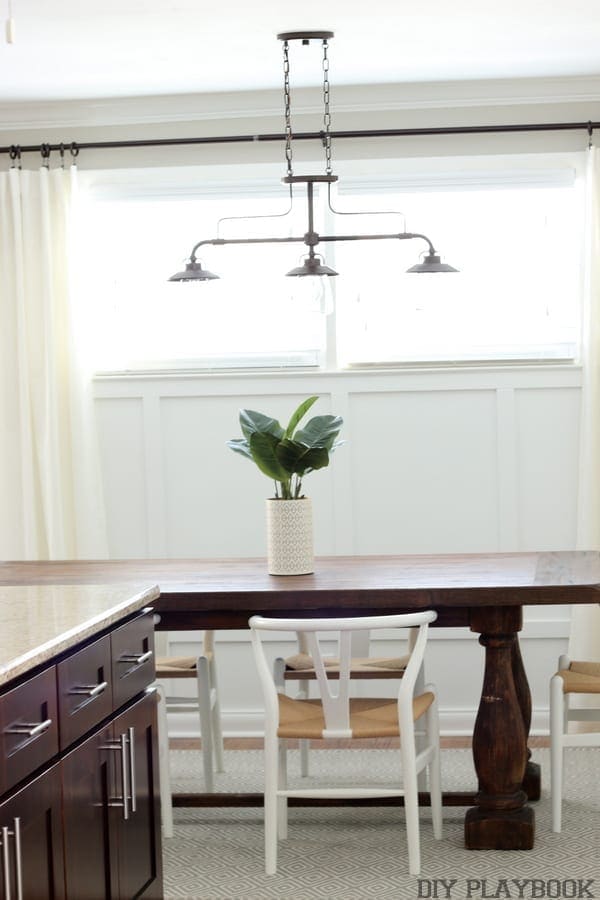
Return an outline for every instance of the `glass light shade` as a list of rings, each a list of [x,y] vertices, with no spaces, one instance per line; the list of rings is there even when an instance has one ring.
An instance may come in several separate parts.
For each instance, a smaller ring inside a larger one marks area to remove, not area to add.
[[[325,315],[329,315],[333,310],[333,301],[330,277],[325,276],[307,278],[294,278],[288,285],[288,295],[291,300],[299,304],[301,308],[315,310]]]

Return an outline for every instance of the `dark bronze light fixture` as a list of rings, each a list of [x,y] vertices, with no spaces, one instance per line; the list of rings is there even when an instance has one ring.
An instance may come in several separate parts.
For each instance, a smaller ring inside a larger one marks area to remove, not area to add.
[[[319,235],[314,229],[314,186],[323,183],[327,185],[328,205],[332,214],[338,214],[331,204],[331,185],[339,179],[332,171],[331,154],[331,118],[329,104],[329,77],[328,42],[335,34],[330,31],[283,32],[276,36],[283,42],[285,119],[285,153],[287,172],[281,181],[289,186],[291,211],[293,199],[293,187],[297,184],[306,184],[307,200],[307,230],[303,236],[252,238],[217,238],[201,240],[193,246],[185,269],[170,277],[169,281],[206,281],[220,277],[203,268],[195,255],[200,247],[242,244],[304,243],[308,248],[308,254],[303,263],[287,272],[287,276],[333,276],[338,274],[335,270],[326,265],[321,256],[314,251],[318,244],[337,241],[398,240],[421,239],[428,244],[428,252],[422,261],[406,270],[411,273],[456,272],[455,268],[442,262],[429,238],[422,234],[404,231],[400,233],[344,235]],[[290,86],[289,45],[290,41],[300,41],[305,46],[312,40],[321,40],[323,50],[322,64],[323,76],[323,120],[324,128],[321,135],[325,153],[325,175],[294,175],[293,168]]]

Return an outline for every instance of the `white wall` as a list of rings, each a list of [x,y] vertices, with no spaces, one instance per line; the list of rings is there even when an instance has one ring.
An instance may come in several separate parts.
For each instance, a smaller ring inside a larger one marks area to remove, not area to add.
[[[321,397],[315,410],[343,415],[346,444],[336,453],[329,468],[307,477],[305,488],[314,500],[316,554],[466,552],[568,549],[575,545],[580,369],[570,366],[541,366],[350,373],[202,375],[96,379],[95,387],[112,557],[197,557],[260,556],[265,554],[264,500],[272,486],[250,463],[228,450],[224,441],[238,435],[238,408],[255,408],[286,419],[301,399],[315,393]],[[447,733],[468,731],[472,726],[480,689],[483,652],[472,633],[455,629],[438,629],[433,634],[428,670],[441,687],[442,726]],[[247,734],[260,730],[261,701],[245,632],[220,632],[217,639],[226,732]],[[522,647],[534,697],[534,730],[547,729],[547,683],[568,636],[569,614],[565,607],[543,607],[527,611]],[[193,637],[183,632],[171,637],[177,653],[193,652]],[[193,720],[180,718],[177,724],[183,733],[195,725]],[[272,652],[286,652],[277,640]]]

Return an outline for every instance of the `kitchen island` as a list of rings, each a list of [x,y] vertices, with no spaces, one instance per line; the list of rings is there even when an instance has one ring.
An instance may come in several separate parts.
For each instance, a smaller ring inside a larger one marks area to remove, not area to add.
[[[29,898],[111,898],[161,900],[162,880],[155,692],[147,689],[154,679],[154,644],[152,604],[159,594],[158,586],[131,582],[105,585],[0,586],[0,883],[0,900],[25,900]]]

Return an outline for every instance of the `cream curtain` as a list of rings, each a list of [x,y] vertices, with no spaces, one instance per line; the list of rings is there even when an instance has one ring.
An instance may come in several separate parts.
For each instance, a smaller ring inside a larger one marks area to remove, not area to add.
[[[587,191],[588,206],[587,213],[588,235],[582,333],[583,379],[580,434],[580,454],[577,545],[581,550],[600,550],[600,155],[597,148],[591,147],[588,154]],[[572,606],[569,654],[572,659],[600,660],[600,606]]]
[[[106,533],[98,462],[94,436],[89,377],[78,354],[77,322],[72,305],[69,269],[70,244],[74,233],[75,168],[51,170],[43,166],[38,172],[13,168],[0,175],[0,430],[0,559],[51,559],[103,557],[107,555]]]

